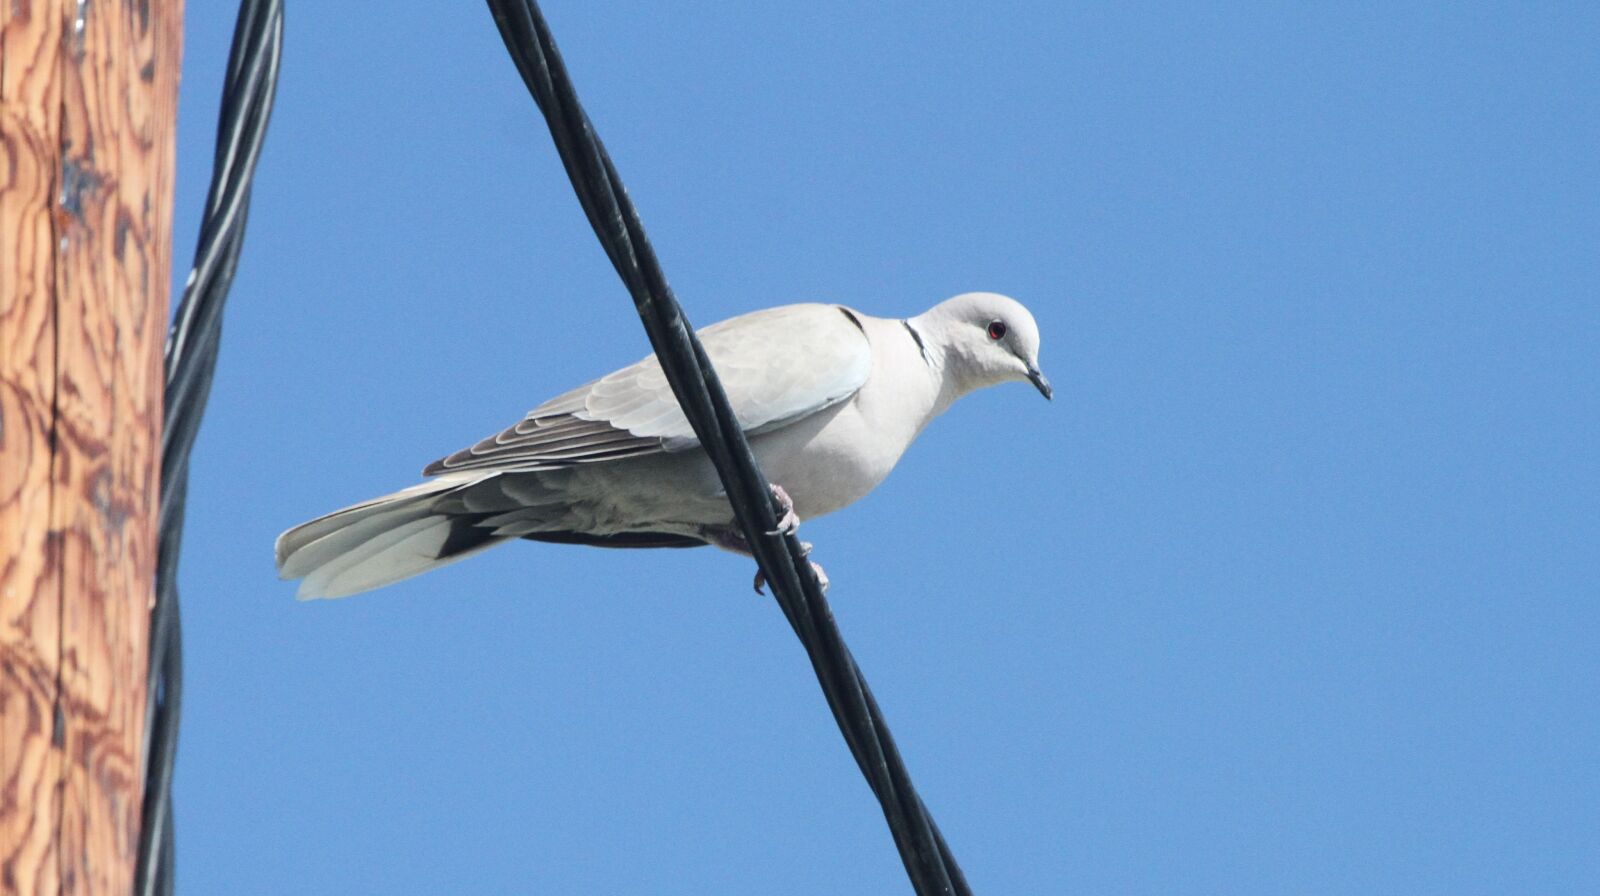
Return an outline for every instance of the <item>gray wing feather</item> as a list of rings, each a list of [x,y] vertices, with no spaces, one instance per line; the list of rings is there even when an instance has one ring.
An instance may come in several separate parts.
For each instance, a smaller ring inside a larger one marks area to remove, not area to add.
[[[838,305],[804,304],[757,311],[707,327],[698,334],[720,376],[737,418],[748,435],[773,430],[847,400],[862,386],[871,370],[871,348],[861,327]],[[652,356],[543,403],[514,426],[427,466],[424,475],[467,469],[542,470],[697,447],[698,441],[672,393],[658,359]]]

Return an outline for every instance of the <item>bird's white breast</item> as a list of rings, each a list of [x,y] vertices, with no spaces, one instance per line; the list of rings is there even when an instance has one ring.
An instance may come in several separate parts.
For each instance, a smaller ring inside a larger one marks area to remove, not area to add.
[[[907,448],[934,414],[939,387],[902,322],[858,315],[872,346],[874,368],[860,390],[848,401],[779,430],[757,436],[751,443],[766,475],[790,494],[802,519],[825,515],[859,500],[884,480]]]

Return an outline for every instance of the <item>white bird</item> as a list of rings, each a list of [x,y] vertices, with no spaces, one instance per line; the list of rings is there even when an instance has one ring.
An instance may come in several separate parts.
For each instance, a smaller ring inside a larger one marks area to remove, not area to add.
[[[658,359],[653,355],[540,405],[509,429],[426,466],[424,483],[346,508],[290,529],[276,540],[276,564],[283,579],[303,579],[296,595],[301,599],[342,597],[391,584],[512,539],[622,547],[685,547],[709,544],[750,553],[719,480],[668,385]],[[878,319],[838,304],[797,304],[748,313],[698,331],[761,468],[788,509],[786,528],[847,506],[876,488],[927,424],[970,391],[1007,381],[1031,381],[1047,399],[1053,391],[1038,367],[1039,331],[1026,307],[1000,294],[976,292],[958,295],[910,319]]]

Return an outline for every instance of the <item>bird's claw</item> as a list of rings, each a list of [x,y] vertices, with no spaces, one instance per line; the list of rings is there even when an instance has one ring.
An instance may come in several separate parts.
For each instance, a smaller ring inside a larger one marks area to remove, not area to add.
[[[824,592],[828,590],[830,583],[829,579],[821,565],[814,562],[809,562],[812,572],[816,576],[820,590]]]
[[[821,565],[813,561],[808,562],[822,590],[826,592],[830,583],[829,579]],[[765,574],[758,568],[753,581],[754,590],[759,594],[765,594],[764,588],[767,583]],[[814,546],[808,542],[801,542],[801,556],[808,557]]]
[[[786,536],[795,534],[798,530],[800,523],[800,519],[795,510],[793,501],[782,487],[771,483],[770,488],[774,499],[778,502],[782,512],[777,523],[777,528],[766,534]]]

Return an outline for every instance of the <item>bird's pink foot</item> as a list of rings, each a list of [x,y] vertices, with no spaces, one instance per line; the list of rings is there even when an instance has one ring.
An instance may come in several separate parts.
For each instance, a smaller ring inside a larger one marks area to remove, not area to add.
[[[706,526],[700,534],[709,544],[747,556],[754,556],[750,545],[739,528],[733,525]],[[799,527],[800,521],[792,500],[781,486],[771,484],[771,491],[780,511],[777,528],[767,534],[787,536],[795,534]],[[817,563],[808,561],[823,590],[828,588],[829,580],[822,567]],[[758,569],[753,580],[754,591],[765,595],[766,576]],[[809,556],[813,548],[809,542],[801,542],[801,556]]]
[[[771,493],[780,506],[781,512],[776,529],[767,534],[788,536],[797,533],[800,523],[800,519],[795,510],[793,501],[782,487],[776,484],[770,484]]]

